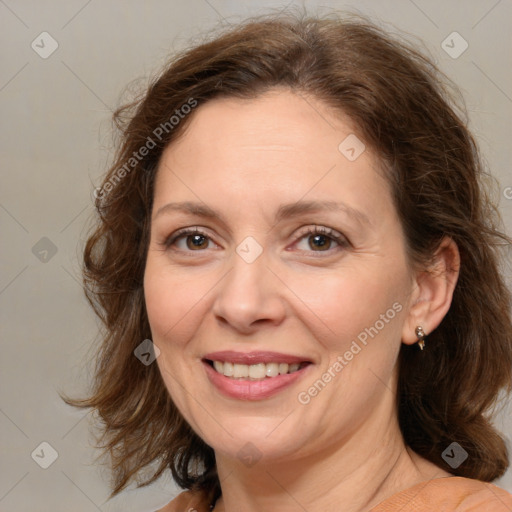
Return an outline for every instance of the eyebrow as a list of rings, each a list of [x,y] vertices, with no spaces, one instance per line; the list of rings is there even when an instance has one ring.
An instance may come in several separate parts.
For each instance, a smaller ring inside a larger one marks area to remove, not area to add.
[[[310,213],[318,213],[324,211],[330,211],[341,212],[345,214],[350,218],[360,224],[370,225],[371,223],[367,215],[361,211],[354,208],[342,202],[328,201],[300,201],[293,203],[281,205],[277,211],[275,221],[278,222],[290,218]],[[185,201],[183,202],[169,203],[159,208],[154,217],[155,219],[164,214],[176,211],[180,211],[189,214],[226,223],[225,219],[222,215],[203,203]]]

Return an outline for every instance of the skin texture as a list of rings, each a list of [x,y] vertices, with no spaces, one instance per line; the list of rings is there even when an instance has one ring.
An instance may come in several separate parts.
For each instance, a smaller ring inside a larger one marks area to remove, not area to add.
[[[390,188],[369,148],[351,162],[337,148],[355,128],[317,99],[278,89],[251,100],[215,99],[197,108],[184,135],[165,150],[158,168],[144,286],[147,310],[154,342],[162,352],[157,361],[165,383],[177,407],[194,430],[215,450],[223,494],[215,510],[265,510],[296,511],[302,506],[310,512],[335,510],[362,511],[400,490],[427,479],[449,475],[406,448],[399,431],[395,402],[396,362],[401,343],[416,343],[415,327],[421,324],[427,334],[437,327],[449,307],[457,276],[458,252],[454,243],[444,239],[434,261],[434,272],[415,271],[408,262],[401,225],[391,198]],[[248,401],[225,397],[210,383],[201,360],[205,353],[222,350],[245,352],[265,350],[291,354],[312,362],[300,379],[271,398]],[[334,365],[365,329],[382,324],[382,314],[388,320],[357,354],[305,405],[297,398]],[[354,216],[343,210],[320,210],[276,220],[279,206],[300,201],[339,202],[360,213]],[[221,220],[164,208],[169,203],[188,201],[216,210]],[[249,264],[235,250],[248,236],[253,238],[264,251]],[[193,235],[172,241],[171,235],[186,227],[199,229],[207,238],[198,238],[200,248],[194,248]],[[342,236],[340,242],[306,233],[317,225]],[[244,464],[239,453],[244,448],[260,460],[251,465]],[[395,305],[395,315],[385,313]]]

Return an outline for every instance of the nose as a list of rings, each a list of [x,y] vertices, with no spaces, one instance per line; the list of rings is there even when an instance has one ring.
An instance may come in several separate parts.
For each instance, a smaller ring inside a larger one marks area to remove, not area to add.
[[[284,285],[267,266],[266,259],[263,253],[255,262],[247,263],[237,254],[233,254],[233,267],[227,273],[216,288],[217,293],[212,306],[213,312],[218,322],[242,334],[250,334],[265,326],[277,326],[284,320],[286,311],[284,297],[282,293]]]

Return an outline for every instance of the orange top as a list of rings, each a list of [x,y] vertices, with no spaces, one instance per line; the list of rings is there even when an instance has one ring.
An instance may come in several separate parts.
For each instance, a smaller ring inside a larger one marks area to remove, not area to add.
[[[423,482],[392,496],[373,508],[368,512],[499,512],[512,512],[512,495],[495,485],[477,480],[459,477],[446,477]],[[183,493],[157,512],[210,512],[210,506],[202,493],[195,493],[188,491]]]

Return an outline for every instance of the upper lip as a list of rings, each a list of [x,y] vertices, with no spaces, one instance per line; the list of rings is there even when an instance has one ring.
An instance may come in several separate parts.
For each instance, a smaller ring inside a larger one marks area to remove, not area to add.
[[[241,352],[226,350],[205,354],[203,359],[213,361],[229,362],[239,364],[243,364],[248,365],[260,363],[287,363],[289,364],[307,362],[312,362],[305,357],[275,352],[265,351]]]

